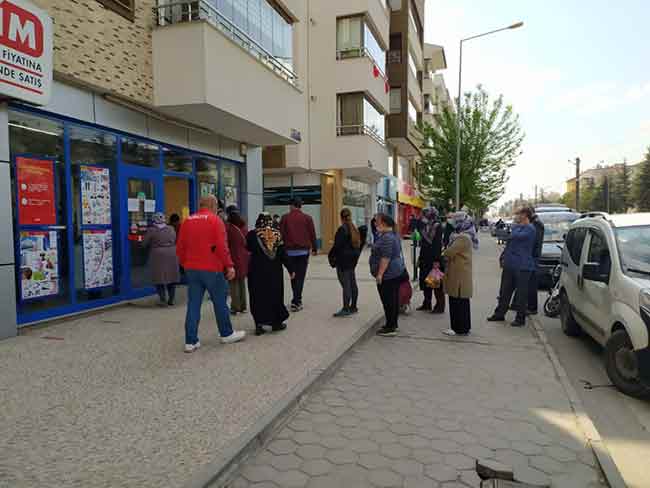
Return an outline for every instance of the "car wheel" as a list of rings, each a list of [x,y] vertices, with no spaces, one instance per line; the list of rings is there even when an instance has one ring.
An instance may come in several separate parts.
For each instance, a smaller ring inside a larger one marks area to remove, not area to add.
[[[639,398],[650,398],[650,386],[642,383],[639,377],[638,361],[629,336],[625,330],[616,330],[607,342],[605,348],[605,362],[607,374],[614,385],[622,392],[627,395]]]
[[[564,333],[568,336],[575,337],[581,335],[582,330],[576,321],[571,310],[571,306],[569,302],[568,297],[565,292],[562,292],[560,300],[560,312],[561,326]]]

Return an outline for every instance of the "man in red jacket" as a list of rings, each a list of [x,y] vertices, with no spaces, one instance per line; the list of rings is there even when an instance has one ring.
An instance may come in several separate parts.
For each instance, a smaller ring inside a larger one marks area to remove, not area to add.
[[[181,266],[185,269],[188,286],[188,301],[185,325],[185,352],[192,353],[200,347],[198,328],[201,316],[201,307],[206,289],[212,301],[222,343],[233,343],[245,339],[245,331],[233,331],[226,299],[228,286],[226,280],[234,279],[235,273],[227,243],[225,226],[222,220],[217,216],[218,202],[214,196],[201,197],[199,211],[186,219],[183,223],[177,242],[177,255]]]
[[[316,255],[317,249],[316,234],[313,219],[308,215],[302,212],[302,200],[297,197],[292,199],[291,204],[290,212],[282,217],[280,224],[280,229],[283,240],[291,268],[295,273],[295,277],[291,282],[293,294],[291,306],[291,311],[296,312],[303,309],[302,298],[302,294],[308,265],[310,250]]]

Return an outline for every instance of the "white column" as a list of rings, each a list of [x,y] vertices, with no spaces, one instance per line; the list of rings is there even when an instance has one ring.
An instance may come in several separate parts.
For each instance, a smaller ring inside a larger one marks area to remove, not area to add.
[[[247,216],[249,229],[253,227],[259,214],[263,211],[263,176],[262,153],[262,148],[258,146],[248,146],[246,162],[246,199],[245,203],[246,207],[242,210]]]
[[[0,108],[0,226],[2,230],[0,234],[0,318],[0,339],[17,336],[16,311],[15,276],[14,239],[12,213],[12,206],[10,168],[9,134],[8,129],[8,108],[6,103],[1,103]]]

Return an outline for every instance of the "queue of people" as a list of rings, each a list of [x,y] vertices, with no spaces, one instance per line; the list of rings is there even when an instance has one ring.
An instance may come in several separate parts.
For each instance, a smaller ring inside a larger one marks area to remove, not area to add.
[[[183,278],[188,285],[188,299],[185,323],[185,352],[192,353],[200,347],[199,328],[203,299],[206,291],[212,303],[221,340],[225,344],[242,341],[247,333],[233,330],[230,316],[248,312],[249,305],[257,335],[286,330],[289,311],[284,302],[284,269],[289,274],[292,290],[291,313],[299,313],[303,308],[303,293],[310,255],[317,252],[316,232],[312,218],[302,211],[300,198],[292,199],[289,213],[281,217],[264,213],[259,215],[253,229],[248,232],[246,222],[235,205],[225,208],[213,195],[201,198],[198,211],[182,223],[176,214],[166,224],[164,214],[154,214],[152,226],[143,243],[150,248],[151,275],[159,295],[161,307],[174,305],[176,284]],[[449,296],[450,329],[443,332],[449,335],[468,335],[471,330],[470,301],[473,289],[472,272],[472,252],[479,247],[473,220],[464,212],[449,214],[443,223],[438,210],[432,207],[424,210],[422,218],[412,224],[422,237],[418,264],[423,303],[417,310],[442,315],[446,309],[446,296]],[[374,277],[386,320],[377,334],[384,336],[397,335],[400,311],[410,299],[411,287],[402,248],[401,238],[391,216],[379,212],[372,220],[373,240],[368,263],[370,274]],[[328,257],[341,286],[342,306],[333,317],[342,318],[358,313],[359,290],[356,272],[367,238],[367,226],[355,227],[350,209],[344,208],[340,213],[340,224]],[[427,277],[434,271],[444,278],[434,287],[427,285]],[[501,295],[506,299],[508,289]]]

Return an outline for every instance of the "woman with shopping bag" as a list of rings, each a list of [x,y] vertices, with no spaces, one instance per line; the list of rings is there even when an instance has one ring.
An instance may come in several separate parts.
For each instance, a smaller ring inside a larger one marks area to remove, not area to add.
[[[423,210],[423,216],[421,220],[421,229],[420,254],[418,262],[419,268],[419,285],[424,297],[423,304],[416,310],[440,314],[445,312],[445,294],[440,279],[443,272],[442,259],[442,250],[443,228],[439,220],[439,213],[435,207],[431,207]],[[434,308],[432,300],[435,293],[436,301]]]

